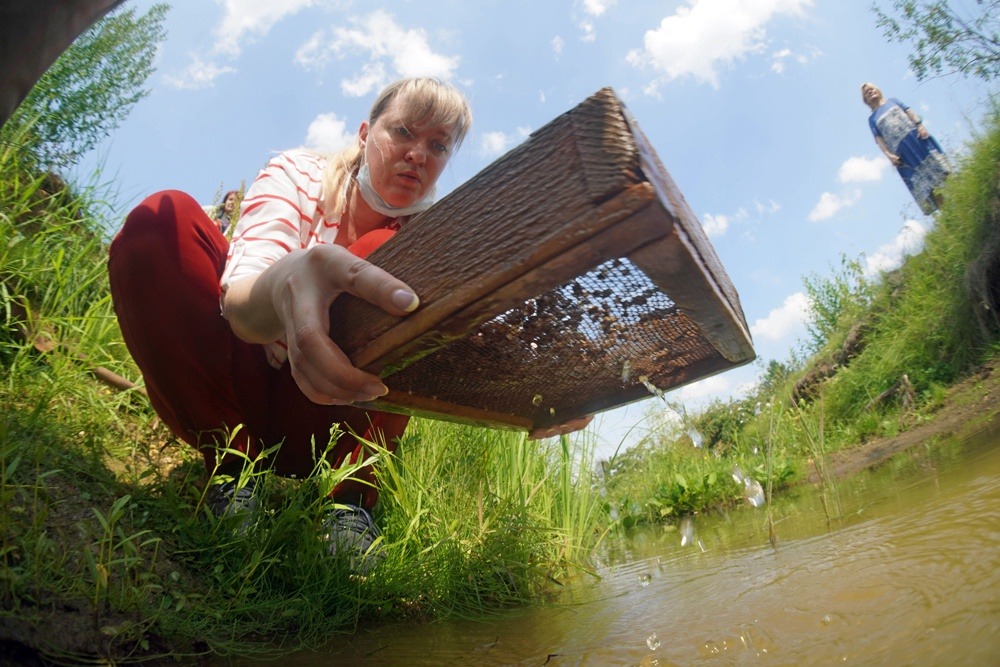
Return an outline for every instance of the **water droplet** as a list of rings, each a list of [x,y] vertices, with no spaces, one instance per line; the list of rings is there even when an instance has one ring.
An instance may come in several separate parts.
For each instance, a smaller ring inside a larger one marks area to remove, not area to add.
[[[694,521],[689,517],[684,517],[681,522],[679,529],[681,537],[681,546],[683,547],[694,543],[696,535]]]
[[[646,643],[649,649],[654,651],[661,646],[661,642],[655,632],[647,638]]]
[[[651,581],[651,574],[645,573],[640,576],[640,581],[642,586],[645,587],[649,585]]]
[[[821,619],[822,624],[825,625],[829,625],[833,623],[834,619],[832,615],[830,614],[825,614]]]
[[[703,652],[707,655],[717,655],[721,653],[721,650],[718,645],[715,641],[709,640],[704,643],[702,647]]]
[[[748,502],[754,507],[762,507],[765,503],[764,491],[760,483],[749,477],[744,480],[744,494]]]
[[[648,376],[642,375],[638,378],[640,383],[642,383],[651,394],[665,400],[665,395],[663,391],[658,388],[652,383],[650,382]]]
[[[749,650],[754,652],[758,657],[770,653],[775,644],[770,635],[757,626],[752,624],[743,627],[740,633],[740,639],[744,647]]]

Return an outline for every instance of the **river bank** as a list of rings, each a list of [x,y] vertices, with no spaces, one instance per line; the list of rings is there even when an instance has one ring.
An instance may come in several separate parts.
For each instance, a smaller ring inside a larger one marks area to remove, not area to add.
[[[934,412],[896,436],[869,440],[831,454],[827,463],[827,472],[835,478],[842,478],[883,463],[894,455],[918,445],[930,446],[946,438],[968,438],[1000,426],[1000,358],[995,358],[979,367],[966,378],[948,389],[944,399]],[[818,474],[814,471],[809,477],[809,482],[818,482]]]
[[[930,447],[951,438],[969,438],[1000,425],[1000,359],[993,359],[947,391],[936,409],[904,432],[890,438],[873,439],[830,454],[826,466],[827,473],[838,478],[847,478],[863,470],[883,464],[893,456],[917,446]],[[71,655],[107,646],[107,629],[94,626],[93,613],[81,600],[48,600],[50,611],[44,614],[45,623],[37,623],[37,610],[22,621],[9,617],[0,620],[0,665],[44,665],[41,655],[52,657],[51,648],[57,647]],[[174,446],[151,448],[145,463],[157,467],[166,478],[176,473],[175,469],[189,466]],[[73,531],[67,530],[52,534],[53,538],[74,543]],[[147,639],[154,654],[159,640],[156,636],[147,634]],[[200,651],[196,643],[181,649],[190,655]],[[84,549],[83,544],[64,544],[60,550]],[[160,651],[169,652],[177,648],[160,643]],[[77,504],[73,513],[78,517],[86,513]],[[181,578],[187,578],[189,573],[181,572]]]

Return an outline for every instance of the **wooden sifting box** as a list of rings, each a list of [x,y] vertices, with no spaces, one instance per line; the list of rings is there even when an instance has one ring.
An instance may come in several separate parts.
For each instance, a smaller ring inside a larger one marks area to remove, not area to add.
[[[631,115],[611,89],[606,87],[548,124],[408,224],[368,258],[414,288],[421,298],[421,307],[406,318],[396,318],[353,296],[340,296],[331,307],[331,335],[357,366],[382,375],[391,393],[365,407],[483,425],[530,430],[549,427],[650,396],[751,361],[755,355],[737,293],[696,218]]]

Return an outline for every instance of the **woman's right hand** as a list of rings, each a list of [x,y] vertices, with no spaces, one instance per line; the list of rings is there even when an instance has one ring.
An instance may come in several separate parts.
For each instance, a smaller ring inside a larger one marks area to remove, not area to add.
[[[401,316],[413,311],[419,304],[418,298],[407,285],[382,269],[359,258],[342,246],[330,244],[297,251],[284,256],[259,275],[243,279],[231,285],[223,300],[223,312],[238,337],[252,343],[269,343],[282,337],[287,341],[288,360],[294,380],[309,399],[320,404],[347,404],[375,399],[389,391],[377,376],[354,367],[347,356],[330,338],[329,308],[336,297],[345,292],[366,300],[394,315]]]

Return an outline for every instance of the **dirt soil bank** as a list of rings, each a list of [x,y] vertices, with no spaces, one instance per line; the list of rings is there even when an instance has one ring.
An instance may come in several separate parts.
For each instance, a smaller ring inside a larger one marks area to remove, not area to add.
[[[835,477],[844,477],[880,464],[892,456],[919,444],[954,437],[967,438],[1000,426],[1000,357],[982,366],[964,380],[948,389],[946,397],[937,410],[928,416],[926,422],[912,426],[906,431],[894,437],[871,440],[830,455],[828,463],[828,472]],[[814,473],[810,481],[817,481]]]

